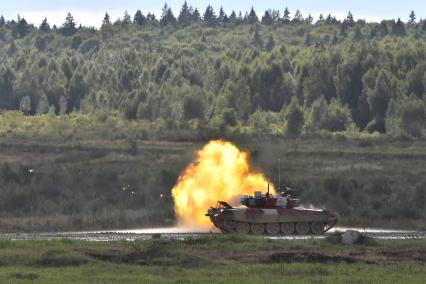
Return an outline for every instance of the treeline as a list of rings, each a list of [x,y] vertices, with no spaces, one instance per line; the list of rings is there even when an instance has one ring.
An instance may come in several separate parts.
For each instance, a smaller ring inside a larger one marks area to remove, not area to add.
[[[351,132],[366,131],[418,137],[424,135],[426,120],[425,108],[426,70],[426,24],[424,20],[416,21],[415,13],[411,12],[408,21],[385,20],[379,23],[367,23],[363,20],[355,21],[351,12],[341,21],[330,15],[320,16],[316,22],[309,14],[306,18],[299,12],[268,10],[260,17],[253,9],[244,14],[233,12],[228,16],[222,8],[218,13],[209,5],[202,14],[184,2],[178,17],[166,3],[159,20],[152,14],[143,14],[139,9],[133,17],[126,12],[122,18],[113,23],[107,13],[100,28],[78,27],[72,15],[68,14],[63,25],[51,27],[46,18],[38,28],[28,24],[24,18],[7,21],[0,16],[0,109],[21,111],[26,115],[48,114],[63,115],[73,112],[106,116],[117,112],[125,119],[147,121],[160,129],[185,130],[197,133],[212,133],[294,135],[322,131],[329,132],[344,131]]]

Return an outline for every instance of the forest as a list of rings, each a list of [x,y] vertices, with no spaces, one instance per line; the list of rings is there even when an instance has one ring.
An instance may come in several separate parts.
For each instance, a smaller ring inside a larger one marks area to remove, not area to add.
[[[114,22],[106,12],[100,28],[79,26],[69,12],[61,26],[51,26],[46,18],[38,27],[28,23],[24,18],[10,19],[0,18],[0,120],[12,117],[29,116],[31,123],[56,117],[75,115],[95,121],[104,121],[112,118],[138,124],[142,128],[153,133],[187,133],[189,139],[199,139],[206,136],[243,135],[298,136],[306,134],[340,132],[347,135],[363,133],[385,133],[391,136],[419,138],[425,134],[426,117],[425,108],[426,94],[426,20],[417,20],[414,10],[404,19],[383,20],[379,23],[356,20],[350,11],[342,21],[331,15],[322,15],[314,21],[312,15],[302,15],[301,11],[269,10],[258,16],[253,8],[247,12],[233,11],[227,15],[222,8],[217,12],[209,5],[204,11],[191,7],[185,2],[177,15],[166,3],[160,17],[138,10],[133,16],[126,12]],[[0,134],[16,131],[17,126],[12,123],[0,129]],[[170,134],[169,139],[177,138]]]

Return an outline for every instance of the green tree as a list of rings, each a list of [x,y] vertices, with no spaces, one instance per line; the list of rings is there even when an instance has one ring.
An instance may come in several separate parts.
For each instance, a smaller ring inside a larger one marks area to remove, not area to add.
[[[319,25],[325,24],[325,22],[324,17],[322,13],[320,13],[320,14],[316,23],[314,24]]]
[[[254,10],[253,6],[252,6],[249,14],[247,18],[248,23],[251,24],[256,24],[258,22],[258,18],[256,12]]]
[[[305,20],[306,23],[311,24],[313,23],[313,18],[311,14],[309,14],[307,18]]]
[[[425,93],[426,81],[424,80],[426,75],[426,62],[419,62],[414,69],[410,70],[407,74],[406,78],[407,88],[408,93],[413,93],[418,97],[422,97]]]
[[[416,19],[415,12],[412,10],[409,16],[408,24],[412,26],[415,25],[416,21]]]
[[[62,115],[64,115],[68,113],[68,102],[65,96],[61,96],[59,100],[59,113]]]
[[[19,110],[25,114],[26,115],[28,115],[31,111],[31,98],[29,96],[25,96],[21,98],[20,103]]]
[[[66,36],[70,36],[74,34],[77,30],[76,27],[76,23],[71,13],[68,13],[65,20],[64,24],[62,25],[61,30],[62,34]]]
[[[162,13],[160,20],[160,24],[163,26],[171,25],[175,25],[177,22],[177,21],[172,11],[171,7],[169,7],[166,3],[163,8]]]
[[[68,94],[69,92],[69,97],[68,106],[72,109],[80,110],[81,101],[85,96],[86,95],[88,86],[87,86],[85,81],[84,80],[84,76],[81,72],[77,71],[73,74],[73,75],[70,81]]]
[[[310,130],[318,130],[323,128],[325,123],[326,123],[328,111],[328,107],[327,102],[324,97],[325,96],[320,96],[313,102],[310,108],[310,109],[306,123],[306,128]]]
[[[228,18],[222,6],[221,6],[219,10],[219,14],[217,19],[219,23],[223,24],[228,22],[229,19]]]
[[[405,36],[406,34],[405,26],[403,22],[398,17],[397,23],[393,22],[392,27],[392,34],[398,36]]]
[[[293,96],[290,103],[287,107],[285,113],[285,118],[287,122],[287,131],[289,135],[294,136],[299,136],[301,133],[304,122],[304,115],[302,110],[299,104],[298,100],[296,96]]]
[[[306,121],[306,128],[315,130],[322,129],[327,130],[332,132],[339,131],[343,131],[347,129],[352,122],[351,114],[349,109],[347,106],[343,106],[337,99],[333,98],[328,106],[327,103],[323,96],[321,96],[314,101],[310,109],[308,116],[308,121]]]
[[[39,29],[44,32],[49,32],[51,29],[49,24],[48,23],[47,18],[44,18],[41,24],[40,25]]]
[[[194,94],[196,95],[188,95],[184,97],[183,107],[184,113],[184,118],[187,120],[197,118],[203,118],[205,109],[204,104],[203,98]]]
[[[38,104],[37,103],[36,113],[39,115],[47,114],[49,111],[49,103],[46,95],[44,93],[40,98]]]
[[[230,23],[234,23],[234,25],[237,21],[237,16],[235,11],[233,10],[230,15],[229,17],[229,21]]]
[[[178,21],[180,25],[184,27],[189,25],[191,23],[193,15],[189,7],[188,6],[187,1],[185,1],[181,8],[180,13],[178,17]]]
[[[290,13],[287,7],[286,7],[284,11],[282,20],[284,24],[289,24],[290,22]]]
[[[141,26],[145,25],[146,21],[146,18],[145,17],[140,10],[136,10],[138,11],[135,13],[133,22],[138,25]]]
[[[110,15],[106,12],[102,22],[102,26],[103,28],[111,25]]]
[[[126,9],[124,12],[123,19],[121,23],[125,26],[129,26],[132,23],[130,14],[129,14]]]
[[[21,39],[22,38],[26,36],[26,35],[30,33],[30,28],[27,22],[24,18],[20,18],[22,19],[19,19],[16,27],[17,33]]]
[[[418,137],[422,136],[426,126],[426,110],[424,101],[418,98],[413,93],[410,96],[402,98],[396,99],[392,99],[387,113],[386,122],[386,130],[390,133],[396,135],[404,135],[414,137]]]
[[[323,122],[322,127],[327,130],[332,132],[337,131],[343,131],[347,129],[352,122],[351,113],[348,107],[341,104],[337,99],[333,98],[330,103],[327,109],[327,113]]]
[[[204,13],[203,18],[204,21],[207,26],[215,26],[217,22],[217,19],[214,11],[212,6],[210,5],[208,5]]]
[[[380,71],[376,80],[374,89],[367,92],[367,99],[371,110],[374,116],[374,121],[371,122],[367,127],[369,131],[374,131],[385,132],[385,117],[388,106],[389,101],[391,97],[391,89],[390,74],[385,70],[380,70]]]
[[[195,8],[192,14],[192,21],[195,22],[200,22],[201,20],[201,15],[198,9],[196,8]]]
[[[350,10],[347,15],[347,16],[343,22],[343,24],[344,24],[350,27],[354,26],[355,24],[354,18],[352,13],[351,12]]]
[[[271,13],[271,10],[266,10],[263,16],[262,15],[261,23],[265,25],[272,25],[274,21],[273,20]]]
[[[7,67],[0,67],[0,109],[13,109],[14,107],[13,101],[14,87],[13,87],[15,79],[15,75],[11,68]]]
[[[298,10],[296,10],[295,14],[292,21],[293,24],[299,24],[303,23],[303,17],[302,13]]]

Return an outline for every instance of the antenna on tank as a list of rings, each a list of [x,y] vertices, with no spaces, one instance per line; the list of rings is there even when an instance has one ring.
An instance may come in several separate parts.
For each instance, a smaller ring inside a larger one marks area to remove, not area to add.
[[[279,163],[278,168],[278,192],[280,192],[281,188],[280,182],[281,184],[280,169],[280,161],[281,161],[279,157],[278,161],[278,165]]]

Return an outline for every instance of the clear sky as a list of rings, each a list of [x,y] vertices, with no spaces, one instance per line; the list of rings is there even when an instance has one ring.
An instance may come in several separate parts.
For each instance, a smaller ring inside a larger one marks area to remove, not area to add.
[[[259,16],[267,9],[277,9],[282,10],[287,6],[293,14],[297,8],[306,16],[309,12],[316,18],[321,13],[334,15],[339,18],[344,17],[350,9],[356,19],[361,18],[370,21],[378,21],[385,19],[400,18],[406,21],[411,10],[415,11],[418,19],[426,17],[426,0],[407,0],[403,1],[397,0],[261,0],[189,0],[188,4],[198,8],[202,13],[208,4],[212,5],[217,12],[221,5],[228,13],[232,10],[241,11],[249,10],[253,5]],[[17,18],[18,13],[30,22],[38,25],[44,17],[48,18],[49,23],[59,25],[63,23],[67,12],[71,12],[78,23],[89,26],[100,26],[104,14],[107,10],[114,20],[121,16],[126,9],[132,16],[137,9],[141,9],[145,15],[149,11],[159,15],[165,1],[143,0],[0,0],[0,13],[8,19]],[[168,0],[167,2],[177,14],[184,0]]]

